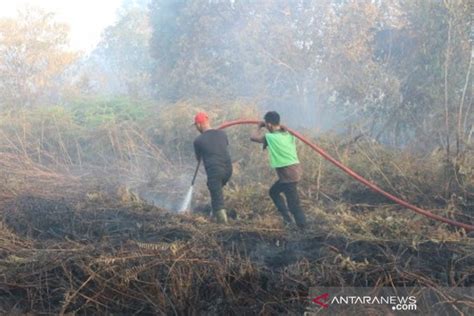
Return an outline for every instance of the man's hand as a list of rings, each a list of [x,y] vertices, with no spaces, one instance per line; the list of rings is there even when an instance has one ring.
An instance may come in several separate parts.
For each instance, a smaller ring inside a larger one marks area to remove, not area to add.
[[[264,143],[265,136],[263,130],[262,132],[262,128],[266,126],[265,121],[264,123],[263,121],[259,123],[257,128],[252,134],[250,138],[251,141],[259,143]]]

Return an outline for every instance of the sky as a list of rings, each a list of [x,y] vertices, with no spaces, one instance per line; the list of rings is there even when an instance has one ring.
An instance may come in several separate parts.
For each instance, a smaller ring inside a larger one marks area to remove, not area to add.
[[[0,17],[15,17],[18,10],[28,5],[39,7],[48,12],[55,12],[57,21],[67,23],[71,29],[70,38],[71,48],[85,52],[91,51],[99,41],[102,31],[108,26],[114,23],[117,11],[123,0],[0,0]]]

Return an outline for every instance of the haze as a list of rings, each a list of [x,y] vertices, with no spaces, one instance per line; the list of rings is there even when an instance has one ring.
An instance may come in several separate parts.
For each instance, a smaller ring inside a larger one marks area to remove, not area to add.
[[[29,6],[38,7],[48,12],[52,12],[56,14],[56,20],[66,23],[71,27],[70,38],[71,48],[87,52],[91,51],[99,41],[103,29],[115,21],[117,10],[121,4],[121,0],[107,0],[103,1],[85,0],[80,1],[68,0],[18,0],[14,1],[0,1],[0,17],[14,17],[19,9]]]

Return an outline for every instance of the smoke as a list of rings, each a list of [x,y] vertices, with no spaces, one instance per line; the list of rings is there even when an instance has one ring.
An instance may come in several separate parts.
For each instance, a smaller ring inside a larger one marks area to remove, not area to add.
[[[193,175],[189,165],[173,162],[166,162],[162,159],[157,158],[158,154],[154,152],[150,152],[138,157],[136,157],[128,171],[120,176],[118,180],[120,184],[126,186],[129,190],[137,195],[142,202],[173,212],[181,212],[189,208],[192,193],[189,187]],[[183,203],[183,194],[185,198]]]
[[[160,177],[151,182],[149,180],[143,179],[138,182],[136,180],[136,174],[130,174],[130,178],[125,182],[132,192],[135,192],[143,202],[172,212],[182,212],[189,208],[192,193],[190,189],[186,190],[189,186],[191,177],[189,174],[185,173],[179,176],[179,178]],[[186,193],[183,200],[183,194]],[[134,179],[131,182],[130,179]]]

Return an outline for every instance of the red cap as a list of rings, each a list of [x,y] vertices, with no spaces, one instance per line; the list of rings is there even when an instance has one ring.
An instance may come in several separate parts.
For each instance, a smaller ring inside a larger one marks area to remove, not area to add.
[[[200,112],[196,114],[194,118],[194,124],[200,124],[205,122],[208,121],[209,117],[208,116],[205,112]]]

